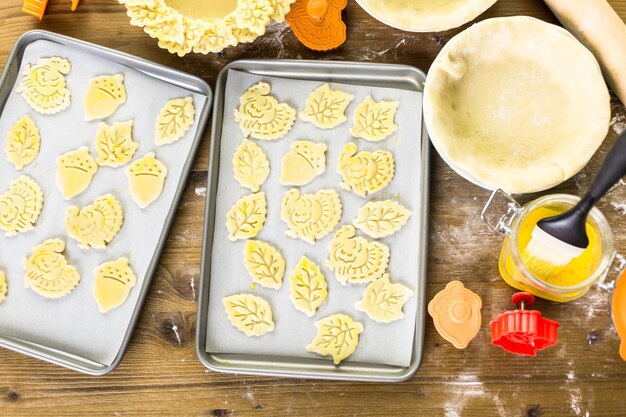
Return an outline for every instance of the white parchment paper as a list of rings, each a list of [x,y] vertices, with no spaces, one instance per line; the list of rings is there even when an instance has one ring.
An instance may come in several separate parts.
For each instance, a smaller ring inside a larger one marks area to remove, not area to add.
[[[293,239],[285,235],[288,226],[280,219],[280,209],[284,193],[289,188],[279,184],[281,161],[293,141],[303,139],[326,143],[326,172],[301,188],[302,193],[312,193],[324,188],[333,188],[339,192],[343,205],[342,225],[351,223],[361,206],[367,201],[394,198],[415,213],[400,232],[381,240],[391,248],[389,271],[393,282],[401,282],[415,290],[418,282],[418,256],[421,153],[420,149],[422,93],[397,89],[332,83],[331,87],[356,95],[346,111],[348,121],[331,130],[318,129],[313,124],[297,119],[293,128],[286,137],[275,141],[256,141],[269,157],[271,173],[262,188],[268,200],[268,217],[262,230],[257,237],[278,247],[286,258],[286,275],[280,290],[266,289],[258,285],[254,288],[243,263],[245,241],[229,242],[225,225],[226,213],[234,202],[249,192],[237,183],[233,176],[232,157],[243,136],[233,116],[234,109],[238,107],[241,94],[258,81],[270,82],[274,96],[301,111],[308,94],[323,83],[260,76],[231,70],[227,79],[221,146],[215,227],[212,252],[207,337],[207,352],[234,353],[319,358],[304,349],[316,334],[315,321],[335,313],[347,313],[365,326],[358,348],[348,360],[402,366],[410,365],[414,339],[417,299],[413,295],[404,307],[405,318],[389,324],[378,324],[353,307],[361,297],[366,285],[342,286],[325,264],[328,254],[327,248],[333,233],[320,240],[313,246],[299,239]],[[364,199],[339,187],[341,178],[337,170],[338,157],[343,145],[355,140],[359,150],[387,149],[394,154],[396,165],[395,177],[386,189]],[[374,143],[352,138],[349,132],[355,108],[369,93],[375,100],[392,99],[400,101],[396,119],[399,129],[385,141]],[[222,301],[223,297],[243,292],[259,295],[270,302],[276,324],[275,330],[259,338],[249,338],[230,325]],[[329,296],[312,319],[295,309],[289,298],[289,275],[303,254],[320,265],[328,283]]]
[[[31,109],[19,94],[12,92],[0,118],[0,193],[7,190],[11,181],[23,173],[38,182],[44,193],[43,210],[34,231],[9,238],[0,233],[0,268],[6,272],[9,287],[7,299],[0,306],[0,334],[33,342],[104,364],[111,364],[119,350],[128,327],[137,300],[144,285],[145,276],[153,257],[192,145],[198,123],[198,116],[204,105],[206,97],[149,76],[126,66],[114,63],[92,54],[45,40],[40,40],[28,45],[24,53],[19,79],[26,63],[35,63],[40,57],[60,56],[70,59],[73,68],[66,78],[71,95],[71,107],[53,116],[43,116]],[[116,73],[124,74],[128,100],[106,122],[134,120],[133,137],[139,144],[135,159],[152,150],[169,169],[163,193],[151,206],[142,210],[133,201],[128,190],[125,168],[100,167],[87,191],[66,202],[58,191],[55,181],[56,158],[67,151],[87,145],[95,159],[95,139],[99,121],[84,122],[83,98],[90,79],[95,76]],[[34,246],[49,238],[61,238],[67,242],[66,256],[82,275],[82,281],[71,294],[56,300],[49,300],[24,287],[22,260],[29,256]],[[121,231],[106,250],[81,250],[75,241],[67,237],[64,225],[65,210],[72,204],[83,207],[104,193],[113,193],[124,208],[125,218]],[[100,263],[127,256],[139,280],[122,306],[103,315],[99,311],[92,293],[93,271]],[[159,148],[154,145],[154,128],[157,115],[167,100],[192,95],[196,111],[195,124],[179,142]],[[40,156],[18,173],[4,155],[4,143],[9,127],[27,113],[39,127],[41,138]]]

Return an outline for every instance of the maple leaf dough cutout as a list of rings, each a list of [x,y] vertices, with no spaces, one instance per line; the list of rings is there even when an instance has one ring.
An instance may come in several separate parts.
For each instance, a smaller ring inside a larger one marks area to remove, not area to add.
[[[128,179],[128,183],[131,196],[140,208],[146,208],[160,196],[163,190],[165,181],[168,171],[166,166],[156,158],[155,153],[149,152],[144,156],[134,161],[126,169],[126,175]]]
[[[240,27],[245,28],[258,36],[263,35],[269,22],[274,12],[272,5],[272,1],[268,0],[239,0],[235,13],[236,24]]]
[[[279,103],[277,99],[270,95],[271,89],[270,83],[260,82],[251,87],[241,96],[239,108],[235,110],[234,114],[235,120],[239,125],[245,137],[251,136],[252,138],[264,140],[274,140],[284,137],[292,127],[295,121],[296,113],[295,109],[284,103]]]
[[[27,115],[23,115],[9,130],[6,142],[5,149],[8,161],[18,170],[21,170],[38,156],[40,149],[40,134],[35,122]]]
[[[108,243],[112,241],[121,228],[124,220],[124,213],[122,207],[117,199],[112,194],[107,194],[97,198],[93,203],[80,209],[76,206],[70,206],[66,211],[65,223],[68,236],[78,241],[80,248],[85,249],[93,248],[100,249],[106,249]]]
[[[258,192],[261,186],[266,180],[270,172],[269,163],[266,155],[260,146],[253,142],[247,139],[243,139],[242,143],[238,146],[233,156],[232,162],[233,166],[235,180],[239,182],[240,185],[249,189],[253,192]]]
[[[124,122],[119,122],[109,125],[103,122],[99,125],[96,137],[96,145],[97,157],[96,161],[99,166],[103,166],[118,167],[127,163],[131,160],[137,149],[140,145],[132,140],[133,120]]]
[[[227,47],[237,45],[237,39],[231,27],[225,20],[215,19],[209,21],[203,21],[201,25],[199,37],[192,49],[196,53],[208,54],[209,53],[218,53]],[[234,17],[233,15],[231,24],[234,24]]]
[[[181,44],[185,42],[185,33],[184,16],[180,13],[168,8],[170,10],[162,9],[157,11],[158,17],[154,20],[148,21],[144,28],[144,30],[148,35],[161,41],[170,43]],[[163,3],[163,0],[156,0]]]
[[[61,57],[51,57],[49,58],[41,58],[34,64],[26,64],[23,77],[17,87],[16,92],[22,95],[31,108],[42,114],[49,115],[57,113],[66,109],[70,104],[70,93],[67,89],[65,75],[69,73],[71,66],[69,60]]]
[[[401,229],[407,222],[411,215],[410,211],[400,204],[391,200],[386,200],[382,201],[372,201],[367,203],[359,209],[357,216],[353,223],[354,226],[364,232],[369,236],[375,238],[382,238],[391,235]]]
[[[125,5],[127,9],[127,14],[130,19],[131,25],[142,27],[149,25],[153,25],[166,18],[169,13],[170,8],[167,7],[164,0],[117,0]]]
[[[169,100],[161,110],[157,118],[155,129],[155,142],[157,146],[161,146],[173,143],[181,139],[193,124],[195,116],[195,109],[192,97],[186,97]]]
[[[136,285],[137,281],[135,274],[129,265],[129,261],[127,257],[122,257],[114,261],[104,263],[98,266],[94,271],[93,294],[101,313],[105,313],[123,304],[128,297],[132,288]]]
[[[388,246],[376,241],[371,242],[364,238],[356,235],[356,231],[354,227],[350,225],[343,225],[335,234],[329,245],[329,258],[326,263],[329,268],[334,271],[337,279],[344,286],[348,283],[365,283],[377,280],[383,275],[387,268],[390,254]]]
[[[208,43],[216,42],[216,39],[211,38],[213,36],[217,36],[219,34],[207,28],[214,27],[216,23],[219,23],[219,20],[200,20],[192,19],[186,16],[182,16],[182,35],[178,40],[182,39],[182,42],[168,40],[162,39],[164,40],[159,39],[158,43],[159,47],[166,49],[171,53],[182,57],[193,50],[201,41]],[[172,33],[180,34],[181,32],[174,32]],[[212,39],[204,39],[205,36]],[[178,22],[174,19],[174,23]],[[179,28],[171,28],[177,30]]]
[[[327,146],[322,143],[316,143],[308,141],[295,141],[290,145],[290,149],[282,160],[281,175],[279,180],[282,185],[294,185],[299,186],[304,185],[310,182],[316,177],[324,172],[326,168],[325,157]]]
[[[282,285],[285,269],[285,259],[277,249],[267,243],[257,240],[247,240],[244,252],[244,261],[245,267],[252,278],[253,282],[257,283],[266,288],[279,289]]]
[[[335,314],[322,319],[316,322],[317,332],[316,336],[306,348],[306,350],[324,356],[331,355],[333,359],[334,364],[338,365],[355,351],[359,342],[359,334],[363,332],[363,328],[362,324],[353,320],[350,316],[342,314]]]
[[[286,14],[290,11],[291,5],[297,0],[270,0],[270,3],[273,10],[273,14],[269,17],[278,23],[284,23]]]
[[[399,128],[394,121],[399,102],[387,100],[379,102],[374,101],[369,94],[358,106],[355,111],[353,118],[353,126],[350,131],[352,137],[361,138],[370,141],[380,141],[385,139]]]
[[[247,195],[237,200],[227,213],[226,225],[229,233],[229,240],[234,241],[240,239],[246,239],[254,237],[258,234],[263,227],[266,218],[267,210],[266,198],[264,192],[260,192]]]
[[[48,298],[59,298],[71,293],[81,280],[81,276],[76,268],[70,264],[63,254],[65,250],[65,241],[58,239],[50,239],[34,247],[31,256],[24,260],[23,264],[25,283],[26,288],[30,288],[41,296]]]
[[[342,177],[343,181],[340,185],[347,190],[352,190],[358,195],[364,197],[383,189],[390,183],[393,178],[395,171],[395,163],[393,155],[389,152],[384,150],[377,150],[373,152],[365,151],[357,152],[357,146],[353,143],[348,143],[343,148],[339,156],[338,166],[338,170]]]
[[[334,189],[323,189],[314,194],[301,194],[298,189],[292,188],[286,192],[281,207],[281,218],[287,225],[289,229],[286,231],[286,235],[295,238],[299,238],[311,244],[331,232],[340,221],[342,212],[342,204],[338,194]]]
[[[295,308],[305,313],[308,317],[312,317],[327,297],[328,293],[326,280],[318,265],[306,257],[302,257],[294,269],[290,277],[290,298]]]
[[[381,279],[369,283],[364,292],[362,299],[356,303],[355,308],[366,313],[370,319],[382,323],[388,323],[403,318],[404,314],[402,310],[404,305],[414,292],[409,288],[399,283],[391,284],[389,274],[384,274]]]
[[[229,320],[233,326],[249,337],[254,336],[261,336],[274,330],[275,325],[272,319],[272,311],[268,302],[260,297],[249,294],[236,294],[224,298],[223,303]]]
[[[5,300],[8,292],[8,286],[5,273],[4,272],[0,270],[0,305]]]
[[[345,113],[346,108],[354,98],[354,95],[338,90],[331,90],[330,86],[326,83],[312,91],[307,98],[304,109],[299,115],[301,120],[311,122],[317,127],[323,129],[331,129],[341,124],[347,120]]]
[[[10,183],[9,190],[0,195],[0,230],[4,231],[5,236],[13,236],[17,234],[34,230],[34,226],[41,212],[44,200],[43,192],[38,184],[29,177],[25,175],[21,175]]]
[[[84,146],[66,153],[57,158],[57,163],[56,180],[58,188],[66,201],[85,191],[91,183],[94,176],[98,169],[98,165],[90,153],[88,148]]]
[[[119,107],[126,102],[127,96],[123,74],[117,74],[113,75],[104,75],[92,78],[87,89],[84,100],[84,106],[85,120],[89,121],[106,118],[113,114]]]
[[[235,45],[231,45],[236,47],[236,44],[245,43],[250,43],[257,39],[258,35],[248,29],[244,27],[239,27],[237,24],[237,20],[235,14],[231,13],[224,18],[224,23],[231,31],[236,41]]]

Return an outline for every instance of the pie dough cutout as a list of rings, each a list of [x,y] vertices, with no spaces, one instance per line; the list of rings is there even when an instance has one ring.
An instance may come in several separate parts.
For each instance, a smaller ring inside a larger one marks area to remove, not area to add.
[[[295,121],[296,113],[295,109],[285,103],[279,103],[277,99],[270,95],[271,89],[270,83],[260,82],[251,87],[241,96],[239,108],[235,110],[234,114],[235,120],[239,125],[243,133],[246,137],[251,136],[252,138],[264,140],[274,140],[284,137],[292,127]]]
[[[338,194],[334,189],[323,189],[314,194],[301,194],[298,189],[292,188],[285,193],[281,208],[281,218],[287,225],[289,229],[285,235],[295,238],[299,238],[311,244],[331,232],[340,221],[342,212],[342,204]]]
[[[289,150],[283,159],[280,180],[281,185],[294,185],[299,186],[304,185],[310,182],[316,177],[324,172],[326,168],[325,155],[327,148],[326,144],[307,141],[294,141],[291,145]]]
[[[274,9],[272,6],[273,0],[238,0],[238,5],[235,14],[236,24],[240,27],[246,28],[251,32],[259,36],[264,34],[272,16],[274,13]]]
[[[380,141],[385,139],[390,135],[395,132],[398,128],[394,121],[399,102],[388,100],[377,102],[368,95],[358,106],[355,111],[353,119],[353,126],[350,131],[352,137],[361,138],[370,141]]]
[[[5,274],[4,272],[0,270],[0,305],[6,298],[8,290],[8,286]]]
[[[43,192],[37,183],[29,177],[25,175],[21,175],[11,183],[8,190],[0,196],[0,230],[4,231],[5,236],[13,236],[17,234],[34,230],[34,226],[41,212],[44,199]]]
[[[24,260],[23,264],[23,268],[25,272],[25,287],[30,288],[41,296],[48,298],[59,298],[71,293],[81,280],[81,276],[76,268],[68,263],[68,261],[63,254],[66,246],[64,241],[59,239],[50,239],[34,247],[31,256]]]
[[[370,319],[383,323],[388,323],[403,318],[404,314],[402,310],[404,305],[414,292],[409,288],[399,283],[391,284],[389,274],[385,273],[382,278],[368,284],[364,292],[362,299],[356,303],[355,308],[366,313]]]
[[[203,22],[201,26],[201,34],[199,39],[192,48],[194,52],[203,54],[214,53],[218,53],[227,47],[237,45],[237,38],[234,34],[232,29],[226,21],[216,19],[211,21]],[[231,23],[234,24],[234,17]],[[256,35],[253,36],[256,40]]]
[[[366,283],[374,281],[382,277],[386,270],[389,262],[389,249],[386,245],[375,241],[371,242],[364,238],[356,235],[356,231],[354,227],[350,225],[343,225],[335,234],[329,245],[329,258],[326,263],[329,268],[334,272],[338,281],[344,286],[348,283]]]
[[[126,174],[128,178],[129,189],[133,199],[140,208],[145,208],[158,198],[162,193],[166,176],[168,172],[167,168],[161,161],[157,160],[154,153],[150,152],[143,157],[134,161],[126,169]]]
[[[357,152],[357,146],[353,143],[348,143],[343,148],[339,156],[338,170],[344,180],[340,185],[347,190],[352,190],[358,195],[364,197],[383,189],[390,183],[393,178],[395,170],[395,164],[393,155],[389,152],[384,150],[377,150],[373,152],[365,151]]]
[[[266,218],[267,210],[266,198],[264,192],[250,194],[239,199],[230,209],[227,214],[226,224],[229,234],[229,240],[234,241],[240,239],[246,239],[254,237],[258,234],[263,227]]]
[[[97,119],[103,119],[113,114],[127,99],[126,89],[124,83],[124,76],[121,74],[103,75],[91,79],[85,97],[84,101],[85,121],[91,121]]]
[[[317,127],[323,129],[331,129],[341,124],[347,120],[345,113],[346,108],[354,98],[354,95],[338,90],[331,90],[330,86],[326,83],[312,91],[307,98],[304,109],[299,115],[301,120],[312,122]]]
[[[69,200],[87,189],[91,183],[94,176],[98,169],[98,165],[91,155],[88,148],[84,146],[76,150],[68,152],[57,158],[57,165],[56,180],[58,188],[65,200]]]
[[[253,142],[247,139],[243,139],[242,143],[237,148],[232,159],[234,174],[234,178],[238,181],[240,185],[249,189],[253,192],[258,192],[261,186],[266,180],[270,172],[269,163],[266,155],[260,146]]]
[[[392,200],[386,200],[382,201],[372,201],[367,203],[359,209],[357,216],[353,223],[354,226],[364,232],[369,236],[375,238],[383,238],[391,235],[401,229],[407,222],[411,215],[410,211],[400,204]]]
[[[50,58],[41,58],[34,64],[26,64],[23,77],[17,87],[16,92],[21,94],[30,107],[39,113],[49,115],[57,113],[66,109],[70,104],[70,93],[66,87],[65,75],[69,73],[71,66],[69,60],[59,57],[52,57]]]
[[[129,296],[131,289],[137,284],[137,279],[133,271],[129,265],[129,261],[126,257],[122,257],[114,261],[106,262],[98,266],[94,273],[95,277],[93,285],[93,294],[101,313],[105,313],[123,304]]]
[[[244,259],[245,267],[252,278],[253,282],[257,283],[266,288],[279,289],[282,285],[285,269],[285,259],[276,248],[264,242],[257,240],[247,240],[244,252]]]
[[[15,166],[16,170],[21,170],[38,156],[40,149],[40,135],[39,130],[34,122],[28,115],[23,115],[9,130],[6,142],[5,149],[8,161]]]
[[[333,359],[334,364],[337,365],[343,360],[351,355],[357,348],[359,341],[359,335],[363,330],[362,324],[353,320],[350,316],[342,314],[335,314],[322,319],[316,322],[317,333],[314,339],[306,348],[306,350],[324,356],[331,355]]]
[[[112,241],[121,228],[124,220],[124,212],[118,200],[112,194],[107,194],[97,198],[93,203],[80,209],[76,206],[71,206],[67,209],[66,214],[65,223],[68,236],[78,241],[80,248],[85,249],[93,248],[100,249],[106,249],[108,243]]]
[[[312,317],[327,297],[328,293],[326,280],[318,265],[306,257],[302,257],[294,269],[290,277],[290,298],[295,308],[305,313],[307,316]]]
[[[98,155],[96,161],[99,166],[103,166],[118,167],[127,163],[131,160],[140,144],[133,141],[132,135],[133,125],[133,120],[124,122],[120,122],[108,125],[102,121],[99,126],[96,138],[96,150]]]
[[[274,330],[275,325],[272,319],[272,311],[268,302],[260,297],[249,294],[238,294],[223,298],[225,310],[232,325],[249,337],[256,336],[261,336],[266,333]]]
[[[169,100],[161,110],[157,118],[155,129],[155,142],[157,146],[161,146],[173,143],[181,139],[193,124],[195,115],[195,109],[192,97],[187,97]]]

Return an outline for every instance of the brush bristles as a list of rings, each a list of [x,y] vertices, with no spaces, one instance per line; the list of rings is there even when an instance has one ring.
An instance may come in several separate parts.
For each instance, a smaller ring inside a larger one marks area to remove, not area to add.
[[[525,254],[523,257],[528,267],[532,269],[530,264],[535,263],[542,265],[549,264],[558,267],[566,266],[575,258],[581,255],[585,248],[576,247],[560,240],[542,230],[540,227],[536,226],[532,233],[532,238],[524,250]]]

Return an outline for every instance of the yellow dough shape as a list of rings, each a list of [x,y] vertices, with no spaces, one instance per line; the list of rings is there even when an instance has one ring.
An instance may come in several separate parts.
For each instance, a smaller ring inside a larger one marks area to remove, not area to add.
[[[343,360],[351,355],[357,348],[359,341],[359,334],[364,331],[362,324],[353,320],[350,316],[342,314],[334,314],[316,322],[317,333],[314,339],[306,348],[306,350],[323,356],[332,355],[334,364],[337,365]]]
[[[169,100],[161,110],[157,118],[155,128],[155,142],[157,146],[161,146],[173,143],[181,139],[193,124],[195,116],[195,109],[192,97],[186,97]]]
[[[325,157],[326,145],[322,143],[316,143],[308,141],[294,141],[291,145],[289,150],[283,159],[282,164],[280,180],[281,185],[294,185],[298,186],[307,184],[317,176],[323,173],[326,168]]]
[[[8,288],[6,277],[4,272],[0,270],[0,304],[6,299]]]
[[[257,240],[247,240],[244,252],[244,259],[245,267],[255,283],[257,283],[266,288],[279,289],[282,285],[285,269],[285,259],[277,249],[267,243]]]
[[[365,289],[362,299],[356,303],[355,308],[366,313],[370,319],[383,323],[388,323],[403,318],[404,314],[402,310],[404,305],[414,292],[409,288],[401,284],[391,284],[389,274],[384,274],[381,279],[371,282]]]
[[[327,83],[312,91],[307,98],[304,109],[299,115],[301,120],[312,122],[317,127],[323,129],[331,129],[346,121],[345,111],[347,107],[354,98],[354,95],[342,91],[338,89],[333,91]]]
[[[199,37],[191,48],[194,52],[204,54],[221,52],[226,47],[237,45],[237,38],[231,27],[235,20],[233,15],[232,21],[226,21],[226,19],[214,19],[201,22],[199,25],[200,32]],[[188,51],[180,51],[185,53]],[[256,35],[254,37],[256,40]]]
[[[25,284],[26,288],[30,288],[41,296],[48,298],[57,298],[62,297],[68,294],[77,286],[81,279],[81,276],[76,268],[68,263],[68,261],[63,254],[65,250],[65,241],[58,239],[50,239],[34,247],[31,256],[24,260],[23,264],[23,268],[25,272]]]
[[[127,163],[131,160],[139,145],[138,143],[134,142],[132,137],[133,121],[120,122],[109,125],[103,122],[99,124],[96,140],[96,150],[98,155],[96,161],[99,166],[103,166],[118,167]]]
[[[34,122],[28,115],[23,115],[9,130],[6,142],[5,149],[8,161],[15,166],[16,170],[21,170],[38,156],[40,148],[40,135],[39,130]]]
[[[350,225],[343,225],[335,234],[329,245],[329,258],[326,263],[329,268],[334,271],[337,279],[344,286],[348,283],[365,283],[374,281],[382,277],[388,266],[390,254],[388,246],[376,241],[371,242],[364,238],[356,235],[356,231],[354,227]]]
[[[247,195],[239,199],[230,209],[227,214],[226,224],[229,234],[229,240],[234,241],[240,239],[246,239],[254,237],[259,233],[263,226],[266,219],[267,209],[266,197],[264,192],[260,192]]]
[[[382,238],[391,235],[401,229],[407,222],[411,215],[410,211],[400,204],[392,200],[385,200],[383,201],[372,201],[367,203],[359,209],[356,219],[353,221],[353,225],[371,237],[376,238]]]
[[[272,311],[268,302],[260,297],[249,294],[238,294],[223,298],[225,310],[232,325],[249,337],[254,336],[261,336],[266,333],[274,330],[275,325],[272,319]]]
[[[126,257],[122,257],[114,261],[106,262],[98,266],[94,272],[95,277],[93,285],[93,294],[101,313],[105,313],[123,304],[129,295],[132,288],[136,285],[137,279],[133,271],[129,265],[129,261]]]
[[[242,143],[237,148],[232,159],[235,180],[241,185],[249,189],[253,192],[258,192],[261,186],[266,180],[270,172],[269,163],[266,155],[260,146],[253,142],[247,139],[243,139]]]
[[[21,175],[10,183],[9,190],[0,195],[0,230],[4,230],[5,236],[13,236],[19,233],[34,230],[34,226],[41,212],[44,199],[43,192],[37,183],[29,177],[25,175]]]
[[[88,148],[84,146],[76,150],[70,151],[57,158],[57,170],[56,175],[57,187],[67,201],[68,200],[85,191],[91,183],[94,176],[98,169],[98,165],[90,153]]]
[[[312,317],[328,295],[326,280],[318,265],[306,257],[302,257],[294,269],[290,277],[290,298],[296,309],[304,312],[307,316]]]
[[[235,120],[239,125],[245,136],[263,140],[274,140],[284,137],[292,127],[295,121],[296,113],[295,109],[285,103],[279,103],[277,99],[270,95],[271,89],[270,84],[263,82],[259,82],[248,89],[240,98],[240,107],[234,111]]]
[[[350,132],[353,137],[360,138],[370,141],[379,141],[385,139],[399,128],[394,121],[399,102],[397,101],[383,101],[377,102],[372,99],[371,96],[367,96],[358,106],[355,111],[353,119],[353,125]]]
[[[342,177],[343,181],[340,185],[347,190],[352,190],[357,194],[364,197],[370,194],[381,190],[387,186],[393,178],[395,170],[395,164],[393,155],[390,152],[382,150],[377,150],[373,152],[365,151],[357,152],[357,146],[353,143],[348,143],[343,148],[339,156],[338,170]]]
[[[23,77],[17,87],[16,92],[21,94],[30,107],[39,113],[49,115],[57,113],[66,109],[70,104],[70,93],[67,89],[65,75],[69,73],[71,65],[67,59],[59,57],[53,57],[49,58],[41,58],[34,64],[26,64]]]
[[[125,103],[127,98],[126,89],[124,83],[124,76],[121,74],[103,75],[91,79],[85,96],[84,103],[85,121],[91,121],[97,119],[103,119],[113,114],[121,105]]]
[[[121,228],[124,220],[124,215],[122,207],[116,198],[112,194],[107,194],[97,198],[93,203],[80,209],[76,206],[71,206],[66,210],[65,224],[68,235],[79,242],[79,247],[85,249],[93,248],[100,249],[106,249],[107,244],[111,242]]]
[[[245,28],[259,36],[264,34],[272,16],[274,13],[274,9],[272,6],[273,0],[238,0],[235,15],[236,24],[240,27]]]
[[[341,218],[342,210],[342,204],[338,194],[334,189],[323,189],[314,194],[301,194],[298,189],[293,188],[287,191],[284,197],[281,208],[281,218],[287,225],[289,229],[286,234],[293,238],[300,238],[309,243],[314,244],[316,240],[320,239],[332,231],[339,222]]]
[[[154,153],[150,152],[143,157],[134,161],[126,169],[126,174],[128,178],[128,182],[131,195],[140,208],[145,208],[158,198],[162,193],[166,176],[168,172],[167,168],[161,161],[157,160]]]

